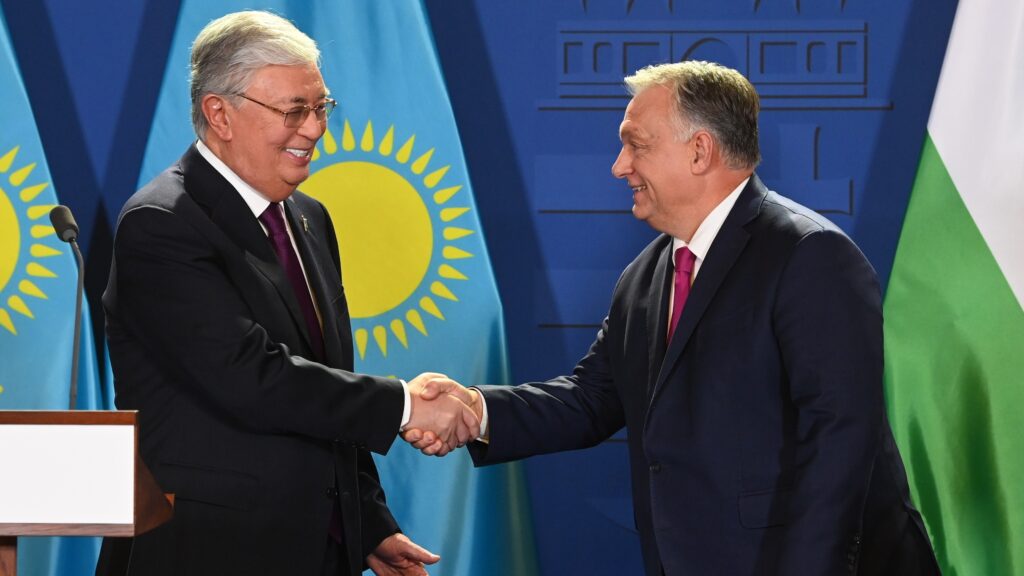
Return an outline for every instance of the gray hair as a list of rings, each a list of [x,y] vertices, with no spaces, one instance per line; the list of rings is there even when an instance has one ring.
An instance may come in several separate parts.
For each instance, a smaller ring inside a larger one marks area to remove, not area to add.
[[[319,66],[320,54],[315,42],[286,19],[272,13],[261,11],[243,11],[226,15],[210,22],[197,36],[191,48],[191,70],[190,83],[193,127],[198,137],[204,139],[208,124],[202,110],[202,98],[208,94],[218,94],[232,97],[232,103],[239,101],[233,96],[246,90],[256,72],[263,67],[273,65],[291,66],[309,64]]]
[[[633,96],[654,85],[664,86],[673,92],[676,111],[673,121],[676,125],[679,139],[688,140],[699,130],[707,130],[720,145],[727,165],[735,169],[754,168],[760,161],[758,126],[759,98],[751,83],[738,71],[713,63],[701,61],[680,62],[648,66],[625,78],[626,87]]]

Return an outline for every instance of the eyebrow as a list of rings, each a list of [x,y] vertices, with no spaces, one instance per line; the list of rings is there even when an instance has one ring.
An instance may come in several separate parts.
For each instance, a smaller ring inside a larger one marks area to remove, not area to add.
[[[293,96],[289,101],[289,103],[303,105],[307,103],[307,99],[301,96]],[[322,101],[326,99],[329,95],[329,91],[325,90],[320,95],[315,101]]]

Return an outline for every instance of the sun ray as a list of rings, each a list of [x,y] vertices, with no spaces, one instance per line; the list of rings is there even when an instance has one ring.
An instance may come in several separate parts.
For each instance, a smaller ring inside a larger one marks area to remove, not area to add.
[[[346,119],[344,123],[342,139],[342,149],[349,152],[354,150],[356,145],[355,140],[349,121]]]
[[[30,230],[31,236],[35,238],[41,238],[45,237],[49,235],[54,235],[55,231],[52,225],[33,225]]]
[[[32,257],[40,258],[58,256],[63,253],[62,252],[49,246],[43,244],[33,243],[30,248],[30,253]]]
[[[355,338],[360,359],[364,359],[365,357],[366,348],[368,341],[368,330],[361,328],[355,331]]]
[[[419,303],[421,308],[428,313],[437,318],[443,320],[445,319],[437,305],[429,296],[424,296]]]
[[[21,293],[41,299],[48,299],[48,296],[37,286],[32,282],[28,280],[23,280],[19,282],[18,288]]]
[[[378,151],[384,157],[389,157],[393,149],[394,139],[394,125],[392,124],[381,141]]]
[[[48,182],[23,188],[19,195],[21,200],[26,203],[33,201],[36,197],[48,187],[49,183]]]
[[[456,240],[473,234],[474,230],[458,227],[445,227],[443,230],[443,237],[447,240]]]
[[[416,137],[414,134],[401,146],[395,157],[397,161],[403,164],[407,163],[411,155]]]
[[[430,189],[434,188],[440,181],[448,171],[450,169],[450,165],[447,165],[431,173],[424,178],[424,184]]]
[[[411,167],[412,172],[418,175],[422,173],[426,169],[435,150],[433,147],[415,160]]]
[[[56,278],[57,274],[38,263],[35,262],[31,262],[26,265],[26,272],[31,276],[49,278]]]
[[[396,318],[391,321],[390,326],[393,333],[400,343],[402,344],[403,348],[408,348],[408,344],[405,326],[401,319]]]
[[[31,310],[20,296],[16,295],[11,295],[7,301],[8,306],[15,311],[29,318],[34,319],[34,316]]]
[[[421,316],[418,311],[411,309],[406,312],[406,320],[422,334],[425,336],[429,334]]]
[[[472,253],[463,250],[452,246],[445,246],[442,251],[442,256],[446,259],[452,260],[457,259],[463,259],[473,257]]]
[[[378,325],[373,327],[373,333],[374,339],[383,356],[387,358],[387,332],[384,326]]]
[[[435,281],[431,283],[430,290],[433,294],[451,301],[457,302],[458,298],[453,294],[449,288],[439,281]]]
[[[55,205],[34,205],[29,207],[26,213],[30,220],[37,220],[46,216],[47,216]]]
[[[372,125],[372,121],[368,120],[364,129],[360,144],[360,147],[365,153],[373,150],[375,144],[373,127]]]
[[[455,207],[451,208],[446,208],[441,210],[440,218],[445,222],[450,222],[453,220],[466,213],[470,210],[468,207]]]
[[[436,204],[441,205],[449,201],[462,187],[461,185],[451,187],[442,189],[434,193],[433,199]]]
[[[9,314],[4,308],[0,308],[0,326],[2,326],[10,332],[15,335],[17,335],[17,332]]]
[[[17,154],[20,149],[20,146],[16,146],[10,150],[1,157],[0,158],[0,173],[6,173],[10,168]]]
[[[332,155],[336,153],[338,147],[337,142],[332,131],[328,130],[324,133],[323,139],[324,151],[328,154]]]
[[[19,186],[25,181],[35,168],[37,164],[35,163],[31,163],[17,170],[10,175],[9,180],[12,185]]]
[[[438,274],[442,277],[447,279],[462,280],[468,280],[468,277],[466,276],[460,271],[448,264],[442,264],[438,269]]]

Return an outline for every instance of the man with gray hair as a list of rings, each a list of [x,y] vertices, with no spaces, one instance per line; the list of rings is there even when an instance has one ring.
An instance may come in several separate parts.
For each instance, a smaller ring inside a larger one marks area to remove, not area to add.
[[[452,448],[479,434],[479,420],[469,408],[452,397],[425,404],[417,394],[427,382],[448,383],[443,375],[428,373],[409,381],[353,373],[352,339],[333,224],[323,205],[295,190],[308,176],[311,157],[333,107],[319,69],[319,52],[314,42],[283,18],[264,12],[239,12],[214,20],[197,36],[192,49],[192,119],[198,139],[181,159],[130,198],[119,216],[109,283],[103,297],[118,408],[139,410],[141,455],[163,489],[176,495],[174,520],[131,541],[106,540],[97,573],[151,576],[298,575],[355,576],[368,567],[378,574],[426,575],[424,565],[440,559],[403,536],[388,509],[370,451],[385,454],[403,425],[435,431]]]
[[[911,505],[905,473],[884,412],[881,299],[875,272],[854,243],[827,219],[767,189],[757,176],[759,99],[752,85],[737,71],[705,62],[686,62],[647,67],[625,81],[633,96],[618,131],[623,146],[611,170],[631,188],[634,215],[662,233],[624,270],[614,290],[610,310],[591,348],[570,376],[514,387],[460,388],[449,380],[428,383],[426,396],[455,393],[476,410],[483,423],[484,439],[469,446],[477,465],[596,445],[627,427],[634,507],[647,575],[898,575],[939,574],[921,518]],[[411,429],[403,436],[428,454],[443,454],[447,446],[429,433]]]

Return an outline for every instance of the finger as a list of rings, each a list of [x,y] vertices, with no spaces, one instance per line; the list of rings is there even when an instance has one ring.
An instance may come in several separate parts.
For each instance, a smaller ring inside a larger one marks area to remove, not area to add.
[[[420,450],[437,442],[437,438],[436,435],[429,431],[422,432],[421,438],[417,441],[412,444],[415,448]]]
[[[441,456],[445,454],[440,454],[444,447],[444,443],[440,441],[435,441],[434,443],[421,449],[421,451],[424,455],[431,456]]]
[[[401,435],[402,439],[407,442],[414,445],[422,440],[424,436],[424,434],[421,430],[417,429],[411,429],[404,431]]]

